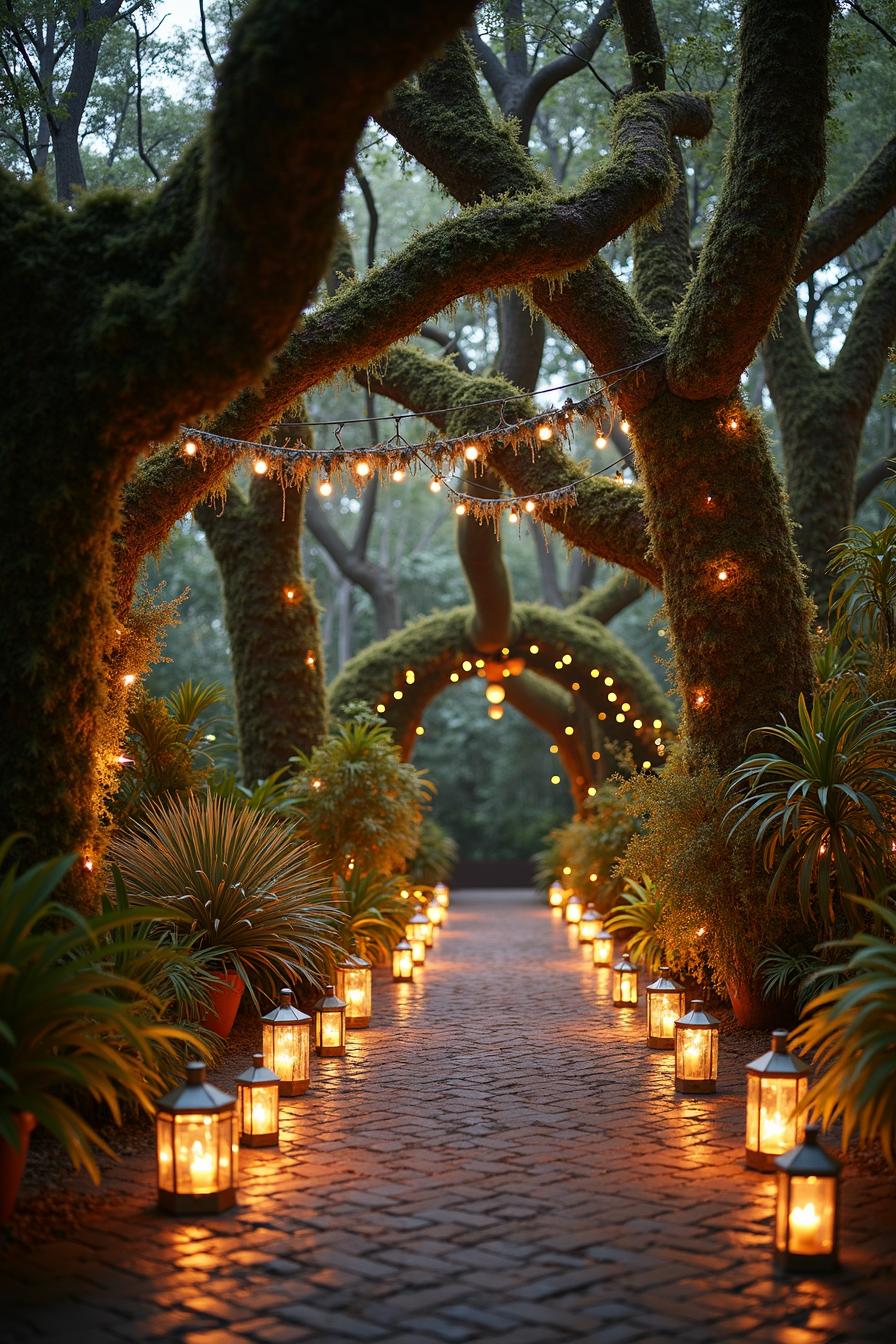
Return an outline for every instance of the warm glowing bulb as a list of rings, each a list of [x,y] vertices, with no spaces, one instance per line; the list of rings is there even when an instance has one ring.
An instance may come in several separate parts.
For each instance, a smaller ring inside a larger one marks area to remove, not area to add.
[[[467,511],[466,505],[463,503],[459,503],[455,508],[455,512],[457,516],[462,516],[466,515]]]
[[[569,736],[573,735],[574,731],[574,727],[571,725],[566,725],[564,729],[564,733]]]
[[[122,675],[122,682],[125,687],[131,687],[136,681],[136,674],[130,673]]]
[[[570,866],[564,866],[562,869],[562,875],[567,876],[571,875],[572,870]]]
[[[311,781],[311,786],[313,790],[318,791],[322,788],[322,779],[316,778]]]
[[[486,688],[485,694],[488,701],[493,704],[500,704],[504,701],[506,694],[504,687],[499,684],[494,683],[490,683]]]
[[[289,587],[284,589],[285,599],[289,602],[294,602],[296,597],[296,589]]]
[[[556,774],[551,776],[550,782],[555,785],[560,783],[560,776]]]
[[[403,692],[400,690],[395,690],[393,698],[398,701],[403,700]]]
[[[418,725],[415,730],[416,735],[420,736],[424,735],[425,730],[422,725]]]
[[[630,431],[630,422],[625,418],[620,421],[620,428],[622,432],[628,435]]]
[[[316,664],[316,655],[311,651],[307,651],[305,658],[305,665],[310,668],[314,668]]]
[[[540,441],[547,442],[553,438],[553,428],[548,424],[542,424],[538,429],[537,433]]]
[[[642,720],[637,718],[633,720],[633,726],[636,730],[641,729],[642,725]]]
[[[485,667],[485,663],[483,659],[480,658],[475,660],[475,665],[477,669],[481,669]]]
[[[504,711],[504,707],[499,704],[490,704],[488,708],[487,712],[490,719],[497,721],[503,717]]]
[[[662,720],[657,718],[653,722],[653,727],[658,730],[662,728]]]
[[[597,791],[595,787],[590,786],[587,791],[588,796],[592,797],[596,796]]]
[[[369,463],[364,458],[356,463],[355,468],[356,474],[361,477],[366,477],[370,474],[371,468]]]
[[[472,671],[473,664],[470,660],[466,659],[462,661],[462,669],[466,672]]]
[[[322,497],[327,498],[332,495],[333,488],[332,483],[326,479],[321,481],[318,486],[318,492]]]
[[[409,685],[413,685],[415,681],[415,673],[413,669],[407,669],[405,673],[405,682]]]
[[[533,643],[529,647],[529,651],[533,656],[539,654],[539,646]]]
[[[519,512],[515,509],[511,509],[508,514],[508,520],[511,524],[515,524],[519,522]]]
[[[534,512],[536,506],[534,501],[530,499],[526,501],[524,508],[525,507],[526,512],[530,514]]]
[[[198,451],[198,445],[194,440],[189,439],[184,442],[183,449],[185,456],[192,457],[196,455]]]
[[[86,856],[83,861],[83,866],[86,871],[92,872],[94,868],[94,863],[92,859]]]
[[[603,679],[606,686],[611,686],[614,684],[614,680],[612,676],[607,676]]]
[[[736,431],[739,427],[739,422],[737,418],[733,417],[728,421],[728,426],[731,431]]]
[[[727,582],[729,575],[728,569],[722,568],[717,572],[717,577],[720,582]]]
[[[702,691],[696,691],[694,698],[694,703],[697,708],[703,708],[706,702],[706,694]]]
[[[439,493],[441,489],[441,482],[440,478],[434,478],[430,483],[429,488],[432,493]]]
[[[609,692],[607,698],[610,703],[615,703],[618,698],[616,692]]]
[[[474,444],[469,444],[464,450],[464,457],[467,462],[472,462],[478,459],[479,455],[479,448]]]
[[[392,471],[391,476],[392,481],[396,483],[402,483],[406,478],[406,472],[404,468],[397,468]]]
[[[254,470],[255,474],[260,476],[265,475],[268,471],[268,464],[266,460],[261,458],[257,458],[254,463]]]
[[[595,438],[595,447],[599,450],[604,450],[607,446],[608,440],[602,433]]]
[[[459,681],[459,674],[456,672],[452,672],[450,675],[449,680],[455,683]]]
[[[559,751],[559,747],[555,744],[550,744],[549,750],[551,754],[557,754]]]
[[[377,704],[376,709],[377,713],[385,713],[386,709],[386,705],[382,702]]]

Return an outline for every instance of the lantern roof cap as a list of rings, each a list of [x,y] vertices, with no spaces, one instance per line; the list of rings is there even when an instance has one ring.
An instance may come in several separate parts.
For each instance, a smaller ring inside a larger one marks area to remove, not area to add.
[[[418,908],[408,921],[410,923],[429,923],[430,921],[424,912]]]
[[[816,1124],[806,1124],[804,1141],[775,1159],[775,1167],[791,1176],[836,1176],[841,1167],[842,1163],[819,1142],[820,1126]]]
[[[346,1008],[346,1002],[335,995],[335,985],[327,985],[324,994],[316,1005],[317,1011],[330,1010],[341,1010]]]
[[[630,956],[628,952],[624,952],[618,962],[614,965],[613,969],[617,971],[626,971],[631,972],[639,969],[630,961]]]
[[[186,1080],[163,1097],[157,1104],[158,1111],[204,1113],[216,1113],[225,1111],[234,1107],[237,1099],[206,1081],[206,1065],[200,1061],[189,1061],[186,1066]]]
[[[717,1028],[720,1024],[719,1019],[706,1011],[703,1007],[703,1001],[699,999],[694,999],[691,1006],[691,1010],[678,1018],[675,1025],[680,1025],[684,1027],[709,1028]]]
[[[669,974],[669,967],[662,965],[659,969],[659,974],[658,978],[647,986],[647,992],[683,992],[684,987],[672,978]]]
[[[599,938],[613,940],[613,935],[604,928],[600,929],[594,937]]]
[[[403,936],[395,945],[394,950],[411,950],[411,943]]]
[[[280,1083],[279,1075],[264,1066],[262,1053],[254,1053],[253,1058],[253,1064],[236,1078],[237,1083],[252,1085]]]
[[[589,901],[585,906],[583,914],[583,918],[589,917],[598,918],[602,917],[593,902]]]
[[[310,1022],[310,1016],[295,1007],[292,1001],[293,993],[291,989],[285,987],[280,990],[280,1004],[262,1017],[262,1022],[277,1024]]]
[[[787,1050],[788,1033],[784,1030],[777,1030],[772,1033],[771,1049],[746,1065],[748,1073],[798,1077],[810,1072],[810,1065]]]
[[[371,963],[363,958],[355,954],[347,953],[337,964],[338,969],[348,969],[371,968]]]

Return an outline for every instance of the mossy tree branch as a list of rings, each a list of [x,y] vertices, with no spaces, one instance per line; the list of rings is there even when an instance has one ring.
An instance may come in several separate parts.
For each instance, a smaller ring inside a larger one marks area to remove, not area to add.
[[[853,183],[811,219],[806,229],[794,279],[800,282],[844,252],[896,205],[896,136],[893,136],[878,152],[857,177]]]

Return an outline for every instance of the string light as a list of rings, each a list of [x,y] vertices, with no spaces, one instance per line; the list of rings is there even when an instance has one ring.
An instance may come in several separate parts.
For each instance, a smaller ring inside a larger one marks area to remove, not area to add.
[[[415,673],[413,669],[407,669],[405,673],[405,682],[409,685],[414,685],[416,678]]]
[[[333,487],[329,479],[324,479],[319,482],[318,489],[319,494],[324,498],[328,498],[332,495]]]
[[[557,785],[560,783],[560,775],[556,774],[551,776],[550,781],[552,784]]]
[[[729,577],[729,573],[727,569],[723,568],[717,571],[717,576],[718,580],[723,583],[727,581]]]
[[[313,651],[309,650],[305,656],[304,662],[307,667],[313,669],[316,665],[316,657]]]
[[[466,504],[460,503],[455,506],[455,512],[457,516],[465,516],[467,512]]]
[[[395,690],[393,698],[397,701],[401,701],[403,698],[403,692],[400,690]]]
[[[383,702],[379,702],[376,707],[377,712],[382,714],[386,712],[386,706]]]
[[[707,704],[707,695],[705,691],[699,689],[694,692],[693,699],[694,706],[699,709],[702,709]]]
[[[405,468],[396,468],[391,473],[391,478],[394,483],[399,484],[405,480],[407,474]]]
[[[294,603],[296,599],[296,590],[291,587],[286,587],[284,590],[284,594],[285,600],[289,603]]]
[[[624,434],[628,435],[630,431],[630,424],[627,418],[623,418],[620,423],[620,429]]]
[[[529,650],[530,654],[534,656],[538,655],[540,649],[538,644],[533,643],[529,646]]]
[[[526,512],[531,515],[535,511],[536,505],[534,500],[530,498],[526,500],[524,507]]]
[[[363,478],[369,476],[371,469],[370,463],[366,459],[362,459],[355,464],[355,470],[357,475]]]
[[[198,444],[192,439],[186,439],[183,444],[183,452],[188,457],[194,457],[198,452]]]
[[[503,716],[504,712],[504,707],[499,704],[490,704],[487,711],[489,719],[496,721],[500,720]]]
[[[559,754],[559,746],[556,744],[550,744],[549,750],[551,754]]]
[[[739,420],[735,417],[731,417],[728,422],[728,427],[732,432],[736,431],[739,427]]]
[[[479,447],[475,444],[469,444],[464,450],[464,457],[467,462],[471,462],[476,461],[479,457]]]
[[[131,687],[137,680],[136,674],[130,673],[126,673],[121,677],[122,682],[125,687]]]
[[[506,694],[504,687],[496,683],[489,683],[485,690],[486,699],[492,704],[500,704],[505,700]]]
[[[508,520],[511,524],[515,524],[519,522],[519,518],[520,516],[517,510],[512,507],[508,514]]]
[[[608,445],[608,439],[602,433],[595,437],[595,447],[599,450],[604,450]]]
[[[573,735],[574,731],[574,727],[571,725],[566,725],[564,729],[564,733],[569,736]]]
[[[440,493],[442,486],[442,482],[440,477],[434,477],[429,486],[430,491],[435,494]]]
[[[537,434],[539,440],[543,442],[548,442],[554,437],[554,429],[548,424],[543,424],[538,427]]]
[[[83,868],[88,872],[92,872],[94,869],[94,863],[92,858],[85,856],[83,860]]]
[[[256,475],[263,476],[268,472],[269,468],[268,462],[262,458],[257,458],[254,463],[253,468]]]
[[[418,725],[415,730],[416,735],[420,736],[424,735],[425,730],[422,725]]]

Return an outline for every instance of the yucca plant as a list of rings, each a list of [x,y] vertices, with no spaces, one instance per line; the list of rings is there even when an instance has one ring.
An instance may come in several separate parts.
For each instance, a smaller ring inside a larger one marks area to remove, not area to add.
[[[275,814],[248,809],[209,795],[193,795],[187,798],[147,804],[145,816],[113,840],[109,853],[130,895],[188,930],[193,943],[213,967],[237,973],[255,1003],[259,989],[272,996],[281,984],[300,980],[320,985],[327,961],[338,949],[334,936],[340,920],[338,912],[324,900],[325,888],[307,843],[298,842],[290,825]]]
[[[449,883],[458,855],[458,847],[453,838],[432,817],[426,816],[420,825],[418,848],[406,870],[406,876],[412,882],[433,886],[439,882]]]
[[[302,835],[316,846],[316,855],[327,864],[331,873],[346,877],[353,871],[392,874],[402,871],[418,847],[420,823],[433,787],[423,773],[402,760],[390,730],[383,723],[360,720],[337,724],[331,734],[310,753],[292,759],[298,771],[294,789],[294,810]]]
[[[74,855],[38,864],[21,874],[8,861],[14,836],[0,846],[0,1000],[0,1136],[14,1147],[18,1145],[16,1116],[30,1113],[59,1140],[76,1168],[84,1166],[94,1181],[100,1180],[96,1152],[112,1152],[84,1111],[87,1099],[104,1107],[118,1123],[124,1103],[136,1104],[150,1113],[173,1065],[185,1047],[195,1054],[202,1044],[189,1028],[160,1020],[164,1000],[130,970],[154,954],[154,943],[141,932],[146,912],[110,910],[88,918],[53,900],[53,892],[74,862]]]
[[[130,709],[124,755],[127,759],[115,805],[117,820],[121,823],[136,815],[149,800],[185,795],[205,782],[214,765],[212,746],[214,737],[208,731],[218,720],[210,713],[225,697],[224,688],[217,684],[186,681],[162,699],[139,693]]]
[[[374,873],[353,872],[346,877],[338,879],[337,904],[345,919],[340,928],[340,939],[346,951],[355,953],[376,964],[386,964],[396,942],[402,937],[409,913],[408,900],[401,895],[394,878]]]
[[[665,952],[661,938],[660,931],[663,909],[662,899],[654,883],[648,875],[643,874],[641,883],[628,877],[618,903],[613,907],[605,924],[606,931],[615,934],[620,933],[626,935],[628,950],[633,959],[642,965],[646,971],[655,971],[665,960]]]
[[[892,867],[891,836],[894,826],[894,789],[896,785],[896,704],[862,698],[846,683],[817,694],[810,707],[800,696],[797,727],[785,725],[761,729],[762,736],[782,742],[782,753],[766,751],[748,757],[728,775],[723,794],[734,799],[725,820],[736,819],[729,834],[751,818],[758,825],[757,834],[767,870],[773,875],[768,896],[773,900],[786,880],[795,879],[803,915],[808,919],[815,903],[826,926],[832,927],[839,907],[852,924],[860,918],[853,902],[857,896],[867,897],[884,885]]]
[[[863,1143],[878,1139],[887,1162],[896,1166],[896,912],[892,904],[858,898],[876,922],[877,932],[856,932],[851,938],[824,945],[849,953],[848,959],[834,969],[843,981],[810,999],[804,1019],[791,1038],[794,1048],[813,1053],[819,1075],[808,1091],[806,1106],[826,1125],[842,1120],[844,1148],[853,1134]]]

